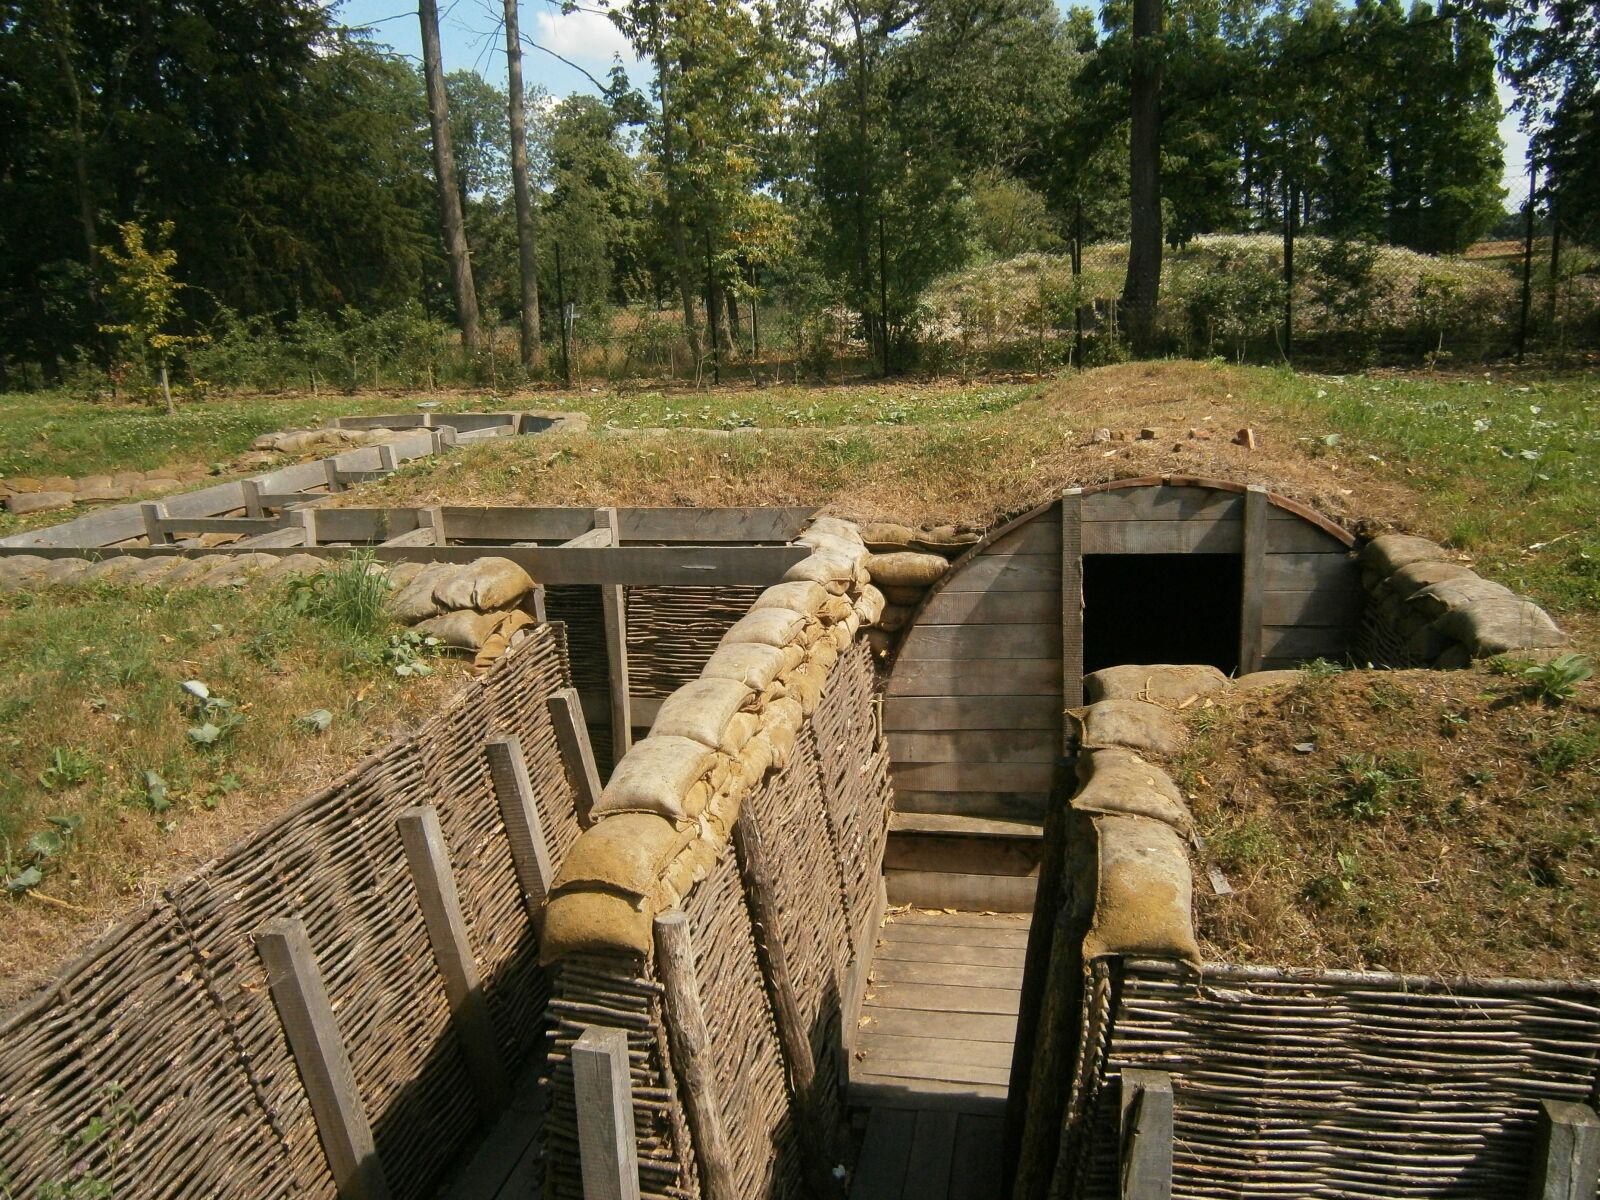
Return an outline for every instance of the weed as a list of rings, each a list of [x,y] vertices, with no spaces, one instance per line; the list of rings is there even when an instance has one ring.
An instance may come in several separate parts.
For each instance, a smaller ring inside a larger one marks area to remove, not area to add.
[[[1246,817],[1235,826],[1212,834],[1208,843],[1220,863],[1226,866],[1242,869],[1254,867],[1277,858],[1281,852],[1281,846],[1277,835],[1268,823],[1255,817]]]
[[[397,634],[391,634],[380,660],[399,677],[420,677],[432,674],[433,669],[424,659],[437,655],[443,643],[437,638],[411,629]]]
[[[319,620],[346,636],[364,638],[377,635],[390,625],[387,603],[390,586],[386,574],[376,567],[374,555],[359,552],[342,559],[337,565],[308,577],[297,578],[289,586],[287,602],[292,612]]]
[[[1339,760],[1342,795],[1341,805],[1348,814],[1360,819],[1377,819],[1388,815],[1396,805],[1409,802],[1414,796],[1416,786],[1420,783],[1414,756],[1407,754],[1393,754],[1379,755],[1357,754],[1345,756]]]
[[[198,680],[189,680],[180,685],[187,699],[183,705],[190,718],[198,723],[188,728],[186,734],[191,743],[201,748],[220,747],[243,723],[245,718],[241,709],[232,701],[213,694],[207,685]]]
[[[1586,656],[1575,653],[1564,653],[1546,663],[1528,665],[1520,672],[1529,681],[1524,690],[1530,698],[1551,705],[1558,705],[1572,698],[1578,684],[1591,677],[1594,665]]]
[[[50,753],[48,764],[38,777],[39,784],[47,790],[74,787],[82,783],[89,777],[94,765],[91,757],[80,748],[56,747]]]
[[[1533,761],[1542,773],[1553,776],[1565,774],[1600,757],[1600,721],[1582,730],[1552,734],[1542,740],[1534,750]]]
[[[1300,670],[1305,681],[1312,682],[1321,682],[1332,678],[1346,670],[1342,664],[1322,657],[1318,657],[1303,665]]]
[[[1414,700],[1411,694],[1391,680],[1380,678],[1372,684],[1368,691],[1368,702],[1373,711],[1380,712],[1412,708]]]
[[[1334,857],[1334,870],[1315,877],[1308,882],[1303,890],[1306,899],[1321,906],[1326,906],[1349,897],[1355,891],[1360,879],[1360,866],[1358,857],[1354,852],[1336,851]]]

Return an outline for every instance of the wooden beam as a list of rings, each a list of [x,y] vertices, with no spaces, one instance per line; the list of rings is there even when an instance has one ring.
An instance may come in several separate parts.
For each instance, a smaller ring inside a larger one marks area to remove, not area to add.
[[[151,547],[173,545],[173,538],[165,523],[168,514],[165,505],[157,502],[139,504],[139,510],[146,536]]]
[[[1243,674],[1259,670],[1262,657],[1262,619],[1269,504],[1266,489],[1258,485],[1251,485],[1246,491],[1243,521],[1242,572],[1239,647],[1239,672]]]
[[[287,511],[285,515],[289,525],[299,527],[303,532],[302,551],[318,547],[318,511],[310,507],[297,507]]]
[[[519,739],[511,735],[489,737],[485,746],[492,782],[527,911],[531,920],[538,921],[550,889],[553,872],[548,843],[537,807]]]
[[[435,532],[431,527],[419,526],[418,528],[398,534],[384,540],[381,544],[387,546],[432,546],[435,541]]]
[[[325,482],[329,492],[336,493],[344,491],[344,485],[341,479],[341,472],[337,462],[337,454],[322,460],[324,472]]]
[[[242,538],[232,545],[237,549],[264,549],[301,546],[304,538],[304,530],[292,525],[278,528],[268,532]]]
[[[491,1120],[509,1102],[510,1086],[479,977],[437,813],[430,804],[405,810],[396,820],[435,960],[441,973],[455,1031],[463,1049],[482,1116]]]
[[[626,600],[622,585],[606,584],[601,587],[609,676],[613,768],[632,745],[632,722],[627,637]],[[620,542],[618,515],[615,508],[598,508],[594,514],[594,529],[608,531],[613,548]]]
[[[302,921],[296,918],[274,920],[255,933],[254,942],[266,971],[269,989],[311,1107],[318,1133],[340,1200],[387,1200],[390,1193],[346,1051]]]
[[[608,527],[598,527],[562,543],[563,548],[572,548],[608,546],[615,544],[613,531]]]
[[[832,1170],[841,1161],[834,1144],[834,1134],[815,1096],[816,1066],[811,1044],[809,1028],[799,1004],[785,948],[780,933],[779,912],[772,867],[763,838],[751,808],[747,805],[731,832],[755,938],[758,959],[788,1072],[791,1103],[797,1114],[803,1148],[802,1172],[815,1198],[844,1197]]]
[[[265,515],[261,500],[262,490],[260,481],[256,479],[245,479],[240,481],[240,485],[243,497],[245,513],[249,517],[259,519]]]
[[[1542,1101],[1538,1119],[1533,1162],[1528,1191],[1529,1200],[1593,1200],[1600,1182],[1600,1117],[1586,1104],[1546,1099]]]
[[[1171,1078],[1166,1072],[1123,1068],[1121,1075],[1121,1158],[1120,1167],[1122,1200],[1171,1200],[1174,1132],[1173,1093]]]
[[[587,828],[595,822],[591,812],[601,793],[601,786],[580,698],[575,688],[568,687],[553,694],[547,699],[547,707],[553,723],[564,765],[573,790],[577,820],[582,828]]]
[[[627,1039],[623,1029],[589,1026],[573,1044],[571,1059],[584,1200],[640,1200],[636,1142]]]
[[[398,470],[399,462],[394,446],[389,443],[379,443],[376,448],[378,456],[379,470],[391,473]]]
[[[699,1170],[702,1196],[707,1200],[741,1200],[731,1148],[724,1123],[724,1113],[700,993],[687,915],[680,909],[656,916],[654,924],[657,975],[663,988],[669,1046],[693,1141],[694,1156]]]
[[[1081,489],[1073,488],[1064,491],[1061,503],[1061,605],[1060,614],[1062,638],[1062,709],[1069,709],[1083,705],[1083,615],[1082,512],[1083,498]],[[1063,753],[1070,752],[1068,744],[1070,722],[1062,721]]]

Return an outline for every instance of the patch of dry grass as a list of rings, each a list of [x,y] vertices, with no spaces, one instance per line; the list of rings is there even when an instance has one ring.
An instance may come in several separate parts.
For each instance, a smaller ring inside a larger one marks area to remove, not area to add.
[[[1197,871],[1196,918],[1208,959],[1458,975],[1560,978],[1600,974],[1600,689],[1589,682],[1566,704],[1552,708],[1527,698],[1520,678],[1480,667],[1468,671],[1308,673],[1299,685],[1265,692],[1233,691],[1186,715],[1195,740],[1169,767],[1189,797],[1211,864],[1224,870],[1235,894],[1218,897]]]

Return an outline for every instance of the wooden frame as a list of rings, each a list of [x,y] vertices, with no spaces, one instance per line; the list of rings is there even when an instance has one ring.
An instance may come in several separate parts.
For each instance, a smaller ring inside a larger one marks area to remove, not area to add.
[[[574,1041],[571,1056],[581,1171],[585,1200],[640,1200],[640,1190],[627,1038],[623,1029],[590,1026]]]

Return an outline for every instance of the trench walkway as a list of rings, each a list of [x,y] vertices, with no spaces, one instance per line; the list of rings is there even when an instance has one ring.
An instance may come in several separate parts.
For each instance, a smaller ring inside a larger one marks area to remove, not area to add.
[[[1026,914],[913,911],[889,915],[876,945],[857,1046],[851,1063],[850,1100],[853,1107],[868,1109],[866,1130],[852,1188],[852,1200],[990,1200],[1000,1189],[1003,1117],[1030,917]]]

